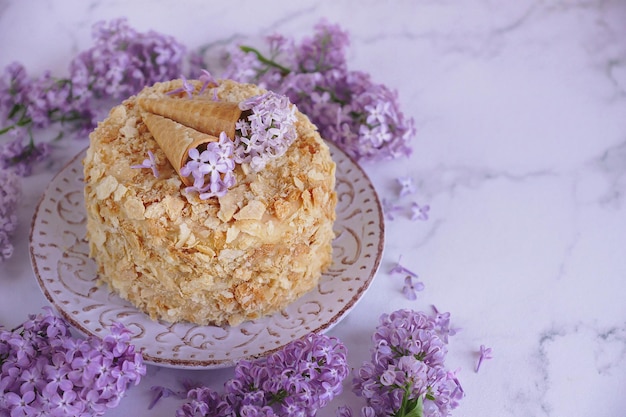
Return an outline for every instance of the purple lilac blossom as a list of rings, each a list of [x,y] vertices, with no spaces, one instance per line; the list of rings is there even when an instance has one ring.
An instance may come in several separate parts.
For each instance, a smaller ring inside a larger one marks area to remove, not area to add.
[[[55,123],[71,123],[83,132],[93,127],[93,113],[90,107],[88,95],[83,94],[81,87],[75,84],[69,79],[62,79],[54,78],[48,71],[38,78],[29,77],[23,65],[14,62],[6,68],[0,82],[0,135],[17,129],[24,128],[45,128]]]
[[[37,415],[64,416],[68,415],[95,416],[103,415],[107,409],[117,406],[129,386],[138,384],[146,372],[142,357],[130,343],[130,331],[120,324],[114,324],[103,340],[93,336],[86,339],[74,338],[70,332],[69,325],[49,308],[44,308],[45,312],[31,317],[19,327],[10,331],[0,327],[0,409],[12,415]]]
[[[214,87],[218,86],[218,82],[209,71],[208,71],[204,69],[200,70],[201,74],[198,79],[203,83],[199,92],[201,93],[205,91],[207,87]],[[215,95],[214,97],[214,101],[217,101],[217,97]],[[215,90],[214,94],[216,95],[217,94],[217,90]]]
[[[206,51],[198,50],[193,50],[188,52],[187,56],[188,70],[188,74],[196,74],[200,73],[205,69],[207,65],[202,54]]]
[[[391,221],[395,220],[395,217],[396,213],[403,211],[403,207],[398,205],[393,204],[392,202],[384,198],[383,198],[382,202],[383,214],[384,212],[386,218]]]
[[[42,76],[31,80],[28,86],[26,100],[23,104],[31,121],[32,128],[45,128],[56,122],[64,123],[75,120],[90,122],[91,115],[90,111],[84,112],[83,107],[86,103],[86,97],[77,95],[78,91],[72,84],[71,80],[57,79],[53,78],[50,72],[46,71]]]
[[[0,77],[0,135],[10,133],[16,138],[31,137],[28,147],[21,145],[21,140],[15,139],[9,149],[4,148],[0,155],[0,166],[15,165],[22,175],[28,175],[32,163],[45,158],[48,152],[45,144],[33,144],[31,129],[45,128],[58,123],[64,125],[71,124],[78,137],[84,137],[94,128],[97,117],[97,99],[124,98],[141,90],[144,86],[174,78],[181,72],[185,48],[173,38],[156,32],[139,33],[130,27],[124,18],[108,22],[102,21],[94,25],[93,34],[95,45],[77,56],[70,62],[70,78],[55,78],[48,71],[39,77],[30,77],[22,64],[14,63],[8,66]]]
[[[411,206],[411,220],[415,221],[418,220],[428,220],[429,216],[428,214],[430,209],[430,205],[420,205],[416,202],[413,202]]]
[[[423,407],[423,415],[427,417],[448,416],[450,411],[458,406],[459,401],[464,394],[456,376],[445,369],[444,364],[447,351],[447,346],[437,330],[435,320],[423,313],[410,310],[399,310],[390,314],[383,314],[380,319],[380,323],[372,338],[371,362],[366,362],[355,373],[353,381],[353,392],[366,399],[367,404],[376,416],[385,416],[406,415],[418,407]]]
[[[31,140],[27,140],[27,134],[23,128],[17,128],[8,133],[11,138],[9,141],[0,146],[0,169],[6,169],[11,168],[16,173],[21,176],[29,176],[32,172],[34,165],[43,160],[51,153],[51,148],[49,144],[45,142],[36,144]]]
[[[425,286],[422,282],[418,281],[417,278],[407,275],[405,278],[402,292],[405,297],[410,300],[414,300],[418,297],[416,293],[424,290]]]
[[[20,178],[13,171],[5,169],[0,169],[0,262],[1,262],[11,257],[13,252],[13,246],[10,239],[17,227],[17,217],[16,212],[18,204],[21,198],[21,185]]]
[[[184,92],[186,93],[189,99],[193,98],[193,94],[195,90],[195,86],[189,82],[185,76],[181,75],[182,82],[182,86],[176,89],[166,92],[166,95],[174,95],[179,93]]]
[[[96,98],[123,98],[136,93],[147,85],[176,78],[181,71],[185,48],[172,37],[152,31],[145,33],[138,32],[129,26],[127,20],[122,18],[108,22],[102,21],[95,24],[92,32],[94,46],[78,55],[72,62],[70,68],[72,81],[86,90]]]
[[[157,164],[156,159],[153,152],[148,150],[147,155],[148,153],[148,158],[144,159],[142,163],[143,164],[133,165],[132,164],[131,168],[136,169],[140,169],[147,168],[151,169],[155,178],[159,178],[159,173]]]
[[[227,136],[225,132],[221,132],[218,142],[211,142],[207,144],[206,150],[201,152],[195,148],[189,150],[189,161],[180,169],[180,174],[184,177],[192,176],[194,181],[192,186],[186,187],[186,192],[197,192],[200,199],[205,200],[212,197],[220,197],[225,195],[228,189],[233,187],[236,183],[236,179],[233,171],[235,167],[235,163],[233,159],[233,155],[235,147],[233,143]]]
[[[425,286],[422,282],[418,281],[418,275],[401,264],[402,255],[394,266],[390,271],[390,274],[400,274],[405,275],[404,281],[404,285],[402,291],[403,295],[410,300],[415,300],[417,296],[416,292],[423,291]]]
[[[177,417],[189,417],[199,415],[210,417],[261,416],[295,416],[312,417],[342,391],[342,382],[349,372],[345,346],[335,338],[322,335],[310,334],[305,337],[294,341],[266,357],[254,361],[242,360],[236,365],[233,378],[224,384],[225,392],[219,393],[207,387],[199,387],[188,392],[187,402],[175,412]]]
[[[398,260],[394,266],[390,271],[391,274],[405,274],[412,277],[417,278],[418,276],[416,273],[410,270],[401,264],[402,256],[400,256]]]
[[[322,72],[332,70],[347,71],[346,54],[350,41],[347,31],[343,31],[339,25],[329,23],[323,20],[314,27],[314,33],[312,37],[303,39],[298,50],[297,61],[301,71],[306,73],[315,72]]]
[[[434,319],[435,323],[436,329],[440,336],[444,341],[446,343],[448,343],[448,337],[453,336],[458,333],[462,329],[454,327],[451,327],[450,314],[449,312],[440,313],[437,308],[433,305],[432,307],[435,313]]]
[[[323,86],[324,90],[334,92],[323,100],[310,107],[297,103],[303,112],[315,120],[317,115],[334,114],[335,122],[319,126],[322,136],[335,142],[349,154],[358,160],[377,161],[411,155],[411,149],[408,144],[414,134],[413,119],[406,120],[399,108],[397,93],[383,85],[374,83],[367,73],[352,71],[344,75],[326,78],[327,83]],[[386,112],[380,114],[374,110],[383,103]]]
[[[156,385],[151,387],[150,390],[154,392],[153,398],[148,407],[149,410],[153,408],[160,400],[162,398],[174,397],[183,400],[187,398],[188,392],[195,388],[199,388],[201,385],[190,380],[185,379],[180,382],[182,388],[178,390],[174,390],[170,388],[162,386]]]
[[[400,190],[399,195],[400,198],[405,196],[408,195],[413,194],[416,192],[416,188],[412,177],[398,177],[396,180],[400,186]]]
[[[239,106],[245,116],[237,122],[236,127],[234,156],[237,163],[249,163],[253,171],[257,172],[263,169],[268,162],[282,156],[297,137],[295,126],[296,117],[295,113],[296,107],[291,105],[288,98],[272,92],[268,92],[259,96],[252,97],[241,102]]]
[[[384,85],[373,82],[367,73],[347,70],[346,52],[349,41],[347,33],[337,26],[321,22],[315,26],[313,37],[304,39],[299,45],[281,36],[273,36],[267,39],[269,50],[267,57],[254,48],[243,46],[231,51],[223,77],[238,81],[257,83],[263,87],[288,96],[291,101],[317,125],[323,138],[334,142],[355,159],[371,160],[375,161],[411,155],[409,143],[415,133],[413,118],[408,120],[400,110],[397,93]]]

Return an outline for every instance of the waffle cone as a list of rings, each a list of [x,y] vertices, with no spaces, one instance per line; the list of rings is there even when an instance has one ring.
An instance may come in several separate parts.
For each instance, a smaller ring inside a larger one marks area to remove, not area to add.
[[[238,103],[230,102],[211,101],[204,99],[178,99],[166,97],[168,98],[143,98],[138,100],[138,104],[144,111],[156,114],[175,121],[181,124],[206,134],[219,137],[221,132],[225,132],[229,138],[234,139],[235,131],[235,124],[239,119],[242,112],[239,108]]]
[[[157,114],[147,113],[142,113],[143,121],[170,162],[179,175],[185,185],[190,186],[194,181],[188,177],[183,177],[180,173],[180,169],[185,165],[189,158],[188,154],[190,149],[197,148],[210,142],[219,141],[216,136],[203,133],[164,117]]]

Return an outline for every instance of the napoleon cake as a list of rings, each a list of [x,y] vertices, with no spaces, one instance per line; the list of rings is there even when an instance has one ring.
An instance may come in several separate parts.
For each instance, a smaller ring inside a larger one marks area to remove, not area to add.
[[[335,165],[315,126],[284,97],[265,91],[256,86],[225,80],[219,82],[174,80],[149,87],[115,107],[90,135],[90,144],[84,159],[85,199],[90,256],[96,261],[99,279],[118,294],[154,319],[172,323],[189,322],[204,325],[234,325],[279,311],[315,287],[332,260],[333,223],[335,219]]]

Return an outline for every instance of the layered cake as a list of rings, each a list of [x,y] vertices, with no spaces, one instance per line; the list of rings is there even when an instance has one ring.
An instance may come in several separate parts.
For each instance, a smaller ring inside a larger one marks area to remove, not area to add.
[[[312,123],[291,104],[283,122],[267,122],[265,113],[254,108],[269,94],[256,86],[229,81],[211,82],[175,80],[150,86],[112,109],[108,117],[92,132],[84,164],[87,235],[91,255],[97,263],[99,279],[152,318],[174,323],[184,321],[200,324],[233,325],[278,311],[315,287],[332,258],[333,223],[335,219],[335,167],[328,148]],[[247,132],[255,123],[265,126],[270,133],[264,139]]]

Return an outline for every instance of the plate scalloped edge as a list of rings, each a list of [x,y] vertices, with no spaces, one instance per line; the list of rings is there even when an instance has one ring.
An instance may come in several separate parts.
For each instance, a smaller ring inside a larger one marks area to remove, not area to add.
[[[207,369],[233,366],[239,359],[251,359],[269,354],[290,342],[311,332],[318,333],[328,331],[350,312],[368,289],[380,265],[384,247],[384,220],[381,205],[374,188],[366,173],[357,163],[333,144],[328,143],[336,166],[337,218],[335,225],[336,238],[333,242],[333,264],[322,276],[317,287],[278,313],[233,327],[203,326],[188,323],[174,324],[153,320],[98,282],[95,262],[88,255],[88,245],[84,237],[86,218],[83,193],[82,158],[85,150],[77,154],[52,180],[38,203],[31,225],[30,240],[31,263],[38,283],[46,298],[67,321],[84,335],[104,336],[113,322],[120,322],[132,331],[132,342],[143,354],[145,362],[161,366],[190,369]]]

